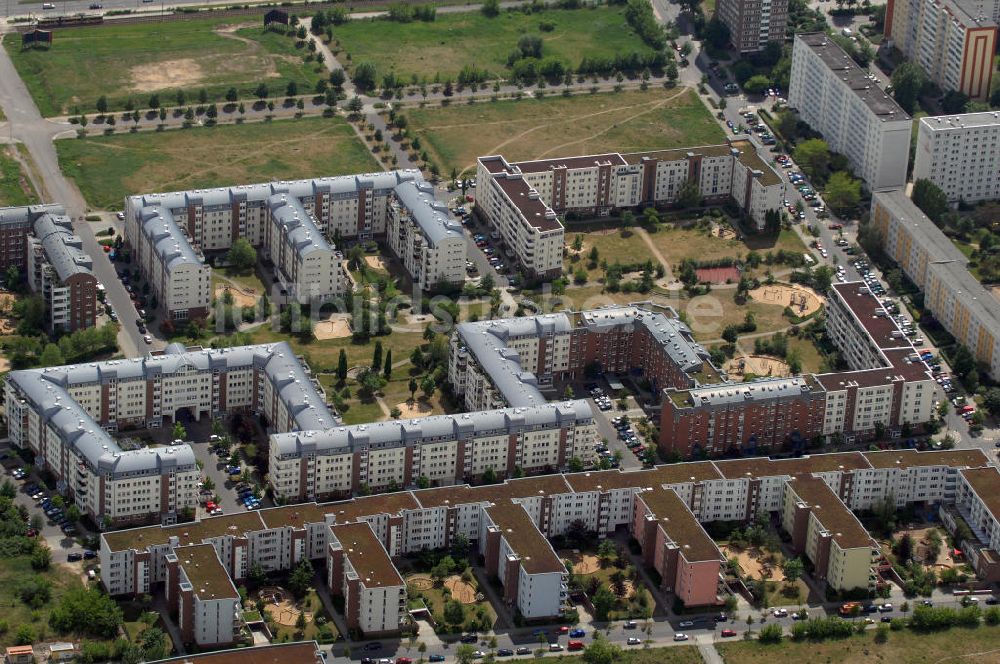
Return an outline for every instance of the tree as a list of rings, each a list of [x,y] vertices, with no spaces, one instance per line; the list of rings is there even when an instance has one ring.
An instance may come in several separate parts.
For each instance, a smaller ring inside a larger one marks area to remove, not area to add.
[[[760,94],[767,90],[771,80],[767,77],[762,75],[753,75],[743,84],[743,88],[747,93],[754,94]]]
[[[246,238],[241,237],[236,240],[228,251],[227,258],[234,268],[239,271],[246,271],[252,269],[256,263],[257,259],[257,255],[256,251]]]
[[[616,570],[610,577],[610,583],[612,591],[619,597],[624,597],[627,590],[625,583],[626,579],[624,573],[620,570]]]
[[[914,181],[911,196],[914,204],[936,224],[940,224],[943,217],[949,210],[947,196],[937,185],[928,179],[921,178]]]
[[[476,650],[474,646],[470,644],[460,644],[455,650],[455,657],[457,664],[470,664],[474,661]]]
[[[377,340],[374,347],[372,364],[371,367],[372,371],[378,372],[382,369],[383,351],[382,341]]]
[[[431,375],[427,375],[422,379],[420,386],[421,391],[425,394],[425,398],[429,399],[434,393],[436,389],[436,383]]]
[[[406,387],[410,392],[410,401],[413,401],[417,393],[417,387],[418,387],[416,378],[411,378],[409,383]]]
[[[174,440],[184,440],[187,438],[187,434],[186,430],[184,426],[181,422],[175,422],[173,426],[172,433]]]
[[[492,18],[498,16],[500,12],[500,7],[499,0],[485,0],[481,7],[481,12],[486,16]]]
[[[463,605],[456,600],[448,600],[445,604],[443,611],[443,617],[447,623],[455,625],[461,625],[463,622],[465,617]]]
[[[305,596],[313,580],[314,572],[312,566],[308,560],[302,560],[295,568],[289,577],[287,584],[289,591],[297,598],[301,598]]]
[[[682,183],[678,191],[677,203],[681,207],[686,209],[698,207],[702,204],[702,198],[699,182],[693,178],[689,178]]]
[[[369,61],[361,61],[355,68],[353,76],[353,81],[357,89],[363,92],[367,92],[372,90],[376,87],[378,79],[377,76],[377,70],[375,64]]]
[[[825,199],[830,208],[836,211],[845,213],[857,208],[860,201],[861,191],[861,182],[853,178],[847,173],[843,171],[837,171],[830,176],[825,189]]]
[[[902,565],[906,565],[911,561],[913,553],[913,541],[911,536],[909,533],[905,533],[896,543],[894,548],[897,558]]]
[[[234,87],[230,87],[226,92],[225,99],[229,102],[235,102],[238,100],[239,96],[238,90]]]
[[[800,558],[796,557],[796,558],[787,559],[782,567],[783,572],[786,579],[793,582],[800,578],[804,572],[804,564]]]
[[[39,357],[38,362],[40,366],[45,367],[61,365],[65,363],[63,355],[58,345],[49,342],[45,347]]]
[[[585,650],[583,656],[583,661],[587,664],[612,664],[621,660],[623,655],[622,650],[619,646],[611,642],[598,632],[597,632],[592,643]]]
[[[54,629],[63,633],[75,632],[79,634],[108,639],[116,637],[124,619],[121,608],[107,595],[95,589],[78,587],[71,589],[63,595],[59,603],[50,614],[49,622]]]
[[[717,16],[713,16],[713,18],[706,23],[703,31],[704,39],[716,49],[721,49],[725,48],[730,40],[730,30]]]
[[[615,605],[616,601],[615,597],[607,587],[600,586],[592,598],[592,603],[594,607],[594,615],[595,619],[602,622],[608,620],[608,615]]]
[[[14,638],[17,645],[32,645],[37,638],[35,629],[30,624],[21,624],[16,631]]]
[[[817,175],[825,176],[828,168],[830,158],[828,144],[821,139],[808,139],[798,144],[793,154],[794,159],[811,178],[817,179]]]
[[[341,349],[339,354],[336,374],[340,382],[344,382],[346,380],[348,371],[348,363],[345,349]]]
[[[36,571],[44,571],[48,570],[51,564],[51,552],[46,546],[38,546],[31,555],[30,562],[32,569]]]
[[[286,89],[286,97],[294,97],[298,95],[298,87],[296,81],[292,80],[287,83]]]
[[[383,364],[383,376],[387,381],[391,379],[392,371],[392,350],[391,348],[386,351],[385,358]]]
[[[66,518],[70,521],[74,523],[78,522],[81,517],[81,513],[79,507],[73,503],[66,511]]]
[[[97,111],[102,115],[107,113],[108,107],[107,97],[105,95],[101,95],[98,99],[95,105]]]
[[[603,568],[607,567],[616,554],[616,550],[614,544],[611,540],[605,539],[599,544],[597,552],[600,566]]]
[[[907,61],[898,66],[894,71],[891,78],[893,89],[893,95],[897,102],[903,110],[912,115],[915,109],[918,98],[927,81],[926,76],[923,71],[917,64]]]
[[[269,96],[269,89],[266,83],[261,82],[255,90],[255,96],[262,101]]]

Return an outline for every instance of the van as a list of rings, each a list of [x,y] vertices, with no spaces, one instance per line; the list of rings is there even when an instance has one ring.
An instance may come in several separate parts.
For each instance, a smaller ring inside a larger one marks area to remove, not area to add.
[[[848,37],[852,37],[853,33],[851,29],[846,27],[841,30],[843,36]]]
[[[47,2],[42,4],[42,9],[45,10],[54,9],[56,4]]]

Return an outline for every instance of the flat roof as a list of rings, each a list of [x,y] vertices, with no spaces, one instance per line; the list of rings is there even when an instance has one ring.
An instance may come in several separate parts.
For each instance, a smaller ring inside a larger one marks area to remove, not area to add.
[[[402,511],[419,509],[420,506],[409,491],[400,491],[398,492],[361,497],[348,501],[327,504],[321,507],[327,510],[327,514],[334,514],[337,524],[357,520],[362,517],[380,514],[396,514]]]
[[[553,549],[550,543],[542,534],[522,506],[506,501],[499,504],[486,508],[486,512],[503,534],[508,545],[520,558],[525,571],[530,574],[551,573],[566,573],[566,568]]]
[[[775,170],[761,158],[753,145],[749,140],[732,141],[731,146],[739,151],[737,156],[740,162],[750,170],[760,173],[759,181],[766,186],[773,186],[782,184],[782,181]]]
[[[239,513],[207,518],[203,520],[166,527],[152,526],[102,533],[103,537],[112,551],[122,551],[130,549],[142,550],[150,546],[167,545],[172,537],[178,537],[179,545],[200,544],[205,540],[225,535],[240,536],[246,533],[265,529],[264,523],[257,511]]]
[[[319,504],[311,502],[309,503],[300,503],[267,509],[259,511],[260,517],[267,528],[274,529],[288,526],[299,527],[309,523],[323,523],[327,514],[331,513],[338,503]]]
[[[933,132],[982,127],[1000,127],[1000,113],[993,111],[935,116],[927,116],[920,118],[919,123],[922,129],[924,127]]]
[[[541,231],[549,231],[563,228],[553,210],[539,198],[537,192],[519,175],[505,175],[501,174],[492,179],[519,210],[529,224]]]
[[[368,523],[364,522],[331,525],[331,530],[343,548],[346,557],[367,588],[404,585],[404,581],[388,555],[383,545],[375,535]]]
[[[860,281],[849,282],[834,284],[833,288],[836,293],[853,313],[879,349],[902,348],[912,348],[912,344],[901,330],[893,319],[889,316],[881,302],[872,294],[865,283]],[[897,336],[893,337],[892,332],[898,332]],[[882,311],[880,315],[875,312]]]
[[[452,506],[460,504],[473,503],[479,500],[489,500],[484,496],[477,496],[469,485],[464,484],[412,491],[414,497],[423,508],[431,508]]]
[[[992,466],[986,467],[960,470],[960,472],[995,519],[1000,519],[1000,481],[1000,470]]]
[[[619,153],[606,153],[594,155],[585,155],[516,162],[512,165],[524,173],[530,173],[551,170],[555,168],[580,169],[590,168],[605,164],[609,164],[614,166],[625,165],[626,162]]]
[[[829,487],[822,479],[811,475],[803,474],[788,480],[788,485],[801,500],[809,505],[811,512],[831,535],[841,549],[849,549],[873,546],[873,540],[854,514]]]
[[[209,544],[200,544],[188,546],[178,547],[173,550],[178,559],[178,564],[191,584],[195,595],[203,601],[218,599],[239,599],[239,594],[226,569],[222,564],[213,545]]]
[[[946,466],[954,468],[966,467],[973,468],[989,465],[989,459],[981,449],[953,449],[951,450],[930,450],[926,451],[908,450],[892,450],[872,452],[864,452],[863,454],[873,468],[882,469],[895,467],[902,468],[936,466]]]
[[[640,164],[647,159],[655,159],[659,161],[678,161],[686,159],[690,156],[715,157],[732,156],[732,147],[728,143],[722,144],[682,148],[655,150],[623,154],[622,156],[628,164]]]
[[[322,661],[319,652],[319,647],[315,640],[246,648],[242,648],[199,654],[189,654],[167,659],[158,660],[155,664],[316,664]]]
[[[800,41],[811,49],[848,89],[864,103],[872,113],[884,121],[889,120],[907,121],[911,118],[899,105],[896,101],[870,80],[850,56],[825,32],[795,34],[795,40]]]
[[[649,491],[643,491],[637,495],[645,504],[669,537],[680,549],[686,560],[690,562],[709,561],[719,561],[724,559],[716,544],[709,536],[688,507],[672,489],[655,488]]]
[[[472,490],[474,496],[482,496],[487,500],[495,502],[535,496],[548,496],[573,493],[572,488],[567,482],[563,474],[552,474],[505,480],[503,483],[476,487]]]
[[[827,454],[807,455],[801,457],[772,459],[767,457],[760,457],[732,460],[716,461],[715,464],[726,479],[737,479],[746,477],[755,478],[769,476],[790,475],[838,471],[845,471],[871,468],[861,452],[844,452]]]

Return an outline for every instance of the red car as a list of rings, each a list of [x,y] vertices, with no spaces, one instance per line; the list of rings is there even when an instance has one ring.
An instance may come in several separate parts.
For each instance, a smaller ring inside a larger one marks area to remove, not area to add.
[[[828,225],[829,230],[840,230],[843,228],[842,224],[836,223]]]
[[[559,627],[558,632],[561,634],[566,634],[569,632],[570,628],[567,626],[563,626]]]
[[[398,657],[396,660],[396,664],[413,664],[413,660],[411,658],[407,657]]]
[[[732,637],[736,636],[736,632],[734,630],[730,629],[725,629],[721,631],[721,636],[724,637]]]
[[[583,642],[575,640],[568,642],[567,650],[574,651],[583,650],[584,646]]]

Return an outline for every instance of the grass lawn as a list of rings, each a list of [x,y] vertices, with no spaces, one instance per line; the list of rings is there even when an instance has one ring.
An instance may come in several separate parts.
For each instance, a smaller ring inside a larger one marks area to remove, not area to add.
[[[273,641],[277,643],[293,641],[317,640],[321,643],[330,642],[337,637],[338,631],[334,623],[324,609],[322,603],[316,594],[315,590],[309,590],[308,594],[296,607],[312,614],[314,619],[318,615],[327,618],[325,625],[329,630],[331,636],[321,637],[319,633],[320,628],[313,619],[307,619],[305,628],[301,631],[295,627],[274,622],[270,623],[275,628]]]
[[[262,282],[255,272],[251,271],[238,271],[230,267],[213,268],[213,286],[217,284],[226,285],[230,282],[234,282],[244,288],[252,290],[257,294],[261,294],[266,292]]]
[[[4,557],[0,562],[0,604],[4,607],[2,620],[9,627],[0,634],[0,648],[16,645],[16,630],[21,625],[30,625],[38,636],[37,641],[62,640],[59,635],[49,627],[49,613],[59,602],[61,597],[69,590],[83,585],[79,577],[64,566],[53,563],[48,572],[38,573],[31,568],[29,556]],[[51,599],[37,610],[32,609],[16,596],[21,583],[36,576],[44,579],[51,584]]]
[[[508,55],[516,49],[521,35],[536,35],[543,39],[543,56],[555,58],[576,69],[584,56],[595,58],[612,58],[618,54],[650,51],[628,25],[622,7],[602,6],[588,9],[543,11],[535,13],[506,12],[492,19],[479,12],[438,14],[434,22],[415,21],[404,23],[381,19],[350,22],[335,29],[335,38],[346,53],[337,56],[341,62],[373,62],[379,75],[392,71],[408,81],[414,74],[430,81],[440,74],[440,80],[456,76],[464,66],[472,66],[499,76],[507,69]],[[555,26],[553,30],[546,32],[539,27],[543,24]]]
[[[680,310],[686,312],[696,339],[700,341],[708,341],[720,338],[724,328],[731,324],[739,325],[743,322],[747,312],[754,312],[757,328],[752,334],[774,332],[789,327],[790,323],[783,315],[783,307],[751,301],[742,306],[736,305],[733,300],[735,289],[713,291],[705,295],[683,301],[680,306]],[[748,340],[742,343],[749,352],[753,347],[753,340]]]
[[[627,651],[615,659],[616,664],[702,664],[704,660],[699,653],[697,646],[685,646],[675,647],[653,648]]]
[[[598,251],[598,264],[596,268],[588,271],[591,279],[604,275],[599,266],[600,262],[606,260],[609,264],[620,263],[624,264],[629,263],[643,262],[650,259],[656,261],[645,243],[639,235],[633,232],[627,237],[622,237],[616,228],[610,231],[598,231],[586,233],[577,233],[567,230],[566,235],[568,256],[564,261],[564,268],[572,272],[581,267],[587,268],[589,261],[589,254],[595,247]],[[582,237],[583,247],[576,262],[569,260],[575,253],[571,246],[578,234]]]
[[[692,90],[685,88],[667,90],[652,87],[645,92],[633,91],[564,97],[558,96],[436,108],[415,109],[407,112],[411,131],[420,137],[431,157],[446,175],[453,168],[474,170],[476,158],[483,155],[501,154],[511,161],[615,151],[630,152],[721,143],[725,136],[704,105]]]
[[[779,645],[763,645],[756,642],[733,642],[717,644],[716,648],[727,664],[771,664],[775,662],[809,662],[813,664],[838,664],[845,662],[928,664],[933,662],[956,661],[996,662],[1000,641],[1000,630],[988,626],[972,630],[957,628],[944,632],[928,634],[917,634],[909,631],[891,632],[885,644],[875,644],[873,630],[864,635],[817,643],[808,641],[798,642],[786,640]]]
[[[259,124],[232,125],[161,132],[127,134],[55,141],[62,172],[73,178],[92,208],[118,208],[126,195],[237,184],[378,171],[377,164],[346,122],[338,118],[310,118]]]
[[[110,110],[121,110],[130,96],[141,106],[146,106],[151,92],[170,92],[169,97],[161,100],[164,105],[175,104],[174,91],[185,90],[189,103],[196,100],[198,90],[205,88],[211,98],[221,99],[229,87],[237,87],[244,97],[249,97],[260,82],[266,82],[274,95],[283,95],[288,81],[295,81],[302,92],[311,91],[326,69],[315,62],[305,62],[302,56],[306,51],[295,47],[295,39],[272,33],[264,33],[258,19],[230,17],[59,30],[51,49],[21,51],[19,41],[9,36],[4,45],[44,117],[70,113],[78,105],[84,112],[94,112],[97,98],[107,95]]]
[[[743,240],[733,238],[725,239],[711,236],[708,230],[694,227],[678,228],[665,224],[660,231],[651,234],[652,241],[675,270],[685,258],[692,258],[703,262],[727,257],[744,258],[752,250],[762,254],[772,251],[785,250],[804,253],[807,249],[793,230],[783,230],[777,235],[762,236],[750,235]]]
[[[443,615],[445,603],[452,599],[450,592],[441,584],[436,582],[431,589],[420,589],[408,585],[408,594],[411,599],[417,599],[417,594],[438,621],[439,625],[444,626]],[[485,613],[489,618],[490,624],[495,624],[497,615],[489,601],[485,601],[462,605],[464,612],[463,625],[471,619],[475,619],[481,609],[485,609]],[[478,581],[473,577],[471,584],[478,591]],[[419,576],[428,576],[425,572]],[[407,581],[413,575],[407,575]]]
[[[0,149],[0,207],[25,205],[38,202],[38,197],[33,187],[24,174],[20,164],[12,155],[11,147],[7,146]]]
[[[807,339],[800,337],[788,337],[788,346],[789,352],[796,351],[801,362],[803,373],[820,373],[824,370],[823,363],[823,357],[819,351],[813,343]]]
[[[253,344],[288,341],[296,353],[306,355],[313,372],[332,372],[336,369],[340,349],[346,350],[349,366],[370,365],[373,354],[375,339],[363,344],[355,344],[350,337],[303,343],[287,334],[272,330],[270,325],[263,325],[249,332]],[[410,356],[414,348],[425,343],[420,332],[393,332],[390,336],[379,337],[385,350],[392,350],[394,363]],[[406,373],[405,368],[399,368],[395,377],[402,378]]]

